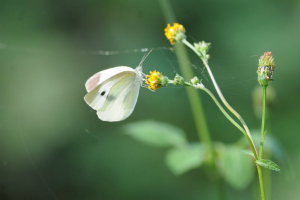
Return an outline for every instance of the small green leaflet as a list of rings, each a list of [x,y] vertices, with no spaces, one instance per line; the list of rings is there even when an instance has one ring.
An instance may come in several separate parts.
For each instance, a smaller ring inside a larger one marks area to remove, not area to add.
[[[280,171],[280,167],[275,163],[273,161],[264,159],[259,159],[261,160],[256,160],[256,164],[258,164],[258,165],[266,168],[272,170],[276,171]]]

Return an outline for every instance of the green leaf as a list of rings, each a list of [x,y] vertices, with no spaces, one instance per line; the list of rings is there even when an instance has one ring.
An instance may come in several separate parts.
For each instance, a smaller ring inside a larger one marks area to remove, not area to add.
[[[239,150],[238,152],[242,154],[249,155],[253,157],[254,158],[255,158],[254,153],[252,151],[248,150]]]
[[[201,166],[204,161],[205,161],[206,157],[206,150],[205,146],[198,143],[198,144],[187,145],[184,147],[178,149],[176,148],[169,150],[166,156],[165,162],[168,167],[172,172],[175,175],[180,175],[190,170]]]
[[[280,171],[280,167],[275,163],[273,161],[264,159],[259,159],[261,160],[257,160],[256,163],[260,166],[264,167],[268,169],[276,171]]]
[[[128,124],[124,126],[126,133],[135,139],[139,141],[149,145],[163,147],[176,146],[178,147],[183,146],[187,144],[187,141],[185,136],[185,132],[179,128],[170,124],[155,121],[151,120],[144,120],[146,121],[141,121]]]
[[[252,159],[239,153],[239,148],[238,148],[234,146],[226,146],[219,152],[218,153],[218,167],[222,176],[227,183],[233,188],[238,190],[242,190],[248,187],[252,181],[254,177],[254,166],[255,166]]]

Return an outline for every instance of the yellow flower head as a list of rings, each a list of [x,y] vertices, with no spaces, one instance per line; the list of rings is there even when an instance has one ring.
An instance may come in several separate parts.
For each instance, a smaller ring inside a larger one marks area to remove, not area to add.
[[[159,72],[155,70],[152,73],[150,70],[150,75],[146,75],[146,79],[145,82],[148,86],[149,89],[154,91],[155,90],[159,89],[162,85],[163,87],[166,86],[168,83],[168,78],[164,76]]]
[[[160,72],[157,72],[155,69],[152,73],[150,70],[150,75],[147,75],[146,78],[146,84],[147,84],[149,89],[152,90],[156,90],[160,88],[161,87],[160,82]]]
[[[185,29],[182,25],[178,23],[174,23],[173,26],[170,26],[170,24],[168,24],[164,31],[165,31],[165,35],[172,45],[174,45],[176,41],[179,42],[180,42],[184,39],[186,38],[185,33]]]

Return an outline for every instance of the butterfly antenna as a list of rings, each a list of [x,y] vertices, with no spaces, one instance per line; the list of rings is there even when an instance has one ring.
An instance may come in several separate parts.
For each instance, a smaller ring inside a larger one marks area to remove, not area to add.
[[[145,54],[142,59],[139,65],[140,66],[142,66],[143,63],[148,56],[152,51],[151,49],[149,52],[145,53]]]

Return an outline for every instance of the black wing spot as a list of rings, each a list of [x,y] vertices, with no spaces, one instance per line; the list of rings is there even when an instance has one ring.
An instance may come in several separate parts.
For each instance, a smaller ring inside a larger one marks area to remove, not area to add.
[[[104,91],[99,95],[104,96],[106,92],[106,91]]]

